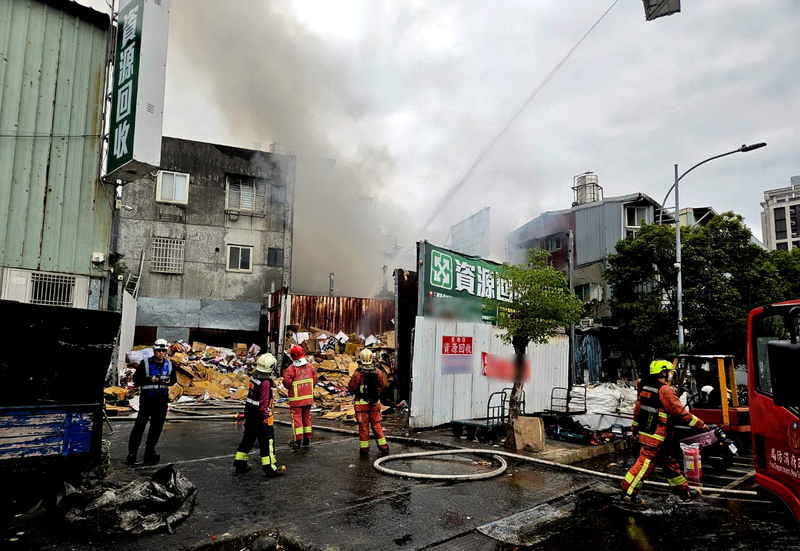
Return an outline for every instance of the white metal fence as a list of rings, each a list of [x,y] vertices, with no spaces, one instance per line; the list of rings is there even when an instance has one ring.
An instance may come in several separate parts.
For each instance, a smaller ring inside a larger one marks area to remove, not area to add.
[[[513,355],[513,347],[503,344],[497,336],[502,331],[490,325],[479,323],[449,323],[416,317],[411,390],[409,427],[414,428],[432,427],[448,423],[456,419],[469,419],[485,417],[490,394],[511,387],[512,383],[489,378],[483,375],[482,353]],[[524,384],[527,413],[540,412],[550,408],[550,395],[554,387],[567,387],[569,374],[569,338],[565,335],[552,338],[546,345],[530,345],[527,352],[532,357],[531,380]],[[442,336],[458,336],[473,337],[472,373],[452,374],[442,374]]]

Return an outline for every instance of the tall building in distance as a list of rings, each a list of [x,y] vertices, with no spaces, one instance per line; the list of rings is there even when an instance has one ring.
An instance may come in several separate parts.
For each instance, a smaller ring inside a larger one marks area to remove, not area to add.
[[[790,181],[790,186],[781,188],[764,191],[764,200],[761,204],[763,210],[761,214],[762,238],[764,246],[768,249],[787,250],[800,248],[800,228],[798,227],[800,215],[800,176],[791,176]]]

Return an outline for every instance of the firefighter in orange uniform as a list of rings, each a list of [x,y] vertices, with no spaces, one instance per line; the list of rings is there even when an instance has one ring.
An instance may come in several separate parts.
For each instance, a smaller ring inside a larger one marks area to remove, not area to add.
[[[312,435],[311,408],[314,402],[313,391],[317,383],[318,378],[315,368],[306,360],[304,349],[299,345],[293,345],[290,349],[289,354],[293,362],[286,370],[283,377],[283,385],[288,391],[288,398],[292,419],[293,438],[289,442],[289,447],[309,446]]]
[[[622,480],[623,498],[633,504],[642,506],[647,503],[638,493],[642,486],[644,480],[656,467],[660,465],[672,490],[680,496],[683,501],[692,501],[701,495],[701,490],[690,488],[677,460],[670,456],[671,429],[677,419],[699,430],[709,430],[701,419],[690,413],[680,401],[674,389],[667,384],[669,374],[674,368],[670,362],[663,360],[655,360],[650,365],[648,377],[639,383],[639,394],[634,409],[633,430],[638,432],[638,437],[642,447],[637,461]]]
[[[373,366],[373,354],[371,350],[364,348],[359,354],[359,366],[353,374],[348,385],[348,391],[355,396],[354,404],[359,430],[359,437],[360,455],[364,457],[368,456],[370,447],[369,430],[371,425],[381,455],[389,454],[389,449],[381,423],[381,407],[379,399],[380,392],[388,386],[385,373]]]

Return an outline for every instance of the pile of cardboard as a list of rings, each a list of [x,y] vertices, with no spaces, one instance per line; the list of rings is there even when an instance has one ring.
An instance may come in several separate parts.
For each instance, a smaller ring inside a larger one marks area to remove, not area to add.
[[[394,332],[367,337],[325,331],[315,328],[305,331],[289,326],[284,347],[286,354],[293,344],[301,344],[307,352],[307,358],[318,372],[318,384],[314,391],[315,410],[324,411],[323,418],[354,420],[353,398],[346,388],[357,366],[358,353],[365,347],[372,349],[377,367],[385,372],[391,387],[394,371]],[[230,403],[234,401],[244,402],[248,394],[249,375],[254,370],[259,349],[255,344],[250,347],[237,342],[232,348],[213,347],[195,341],[191,346],[178,340],[170,345],[168,356],[176,371],[177,383],[169,389],[170,402],[193,400],[205,403]],[[129,411],[128,402],[140,392],[132,383],[132,375],[141,359],[152,356],[152,348],[138,347],[128,353],[128,367],[121,385],[105,388],[106,408],[110,411]],[[277,378],[278,395],[276,407],[288,407],[288,391],[282,384],[282,378]],[[287,354],[283,366],[290,362]]]

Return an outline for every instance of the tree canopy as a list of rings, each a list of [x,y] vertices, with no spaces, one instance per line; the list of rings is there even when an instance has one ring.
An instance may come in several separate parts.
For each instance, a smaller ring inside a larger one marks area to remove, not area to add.
[[[738,361],[744,361],[747,315],[752,308],[784,299],[789,290],[781,278],[781,271],[774,260],[774,252],[767,251],[754,242],[750,230],[744,225],[742,216],[727,211],[712,218],[705,227],[681,227],[683,325],[685,330],[684,350],[678,351],[677,334],[677,270],[675,266],[675,227],[644,223],[635,236],[630,236],[617,243],[617,253],[609,256],[605,277],[612,288],[611,309],[623,324],[621,344],[636,361],[645,362],[655,357],[668,357],[679,352],[699,354],[734,354]],[[784,259],[783,271],[800,273],[800,256]]]

